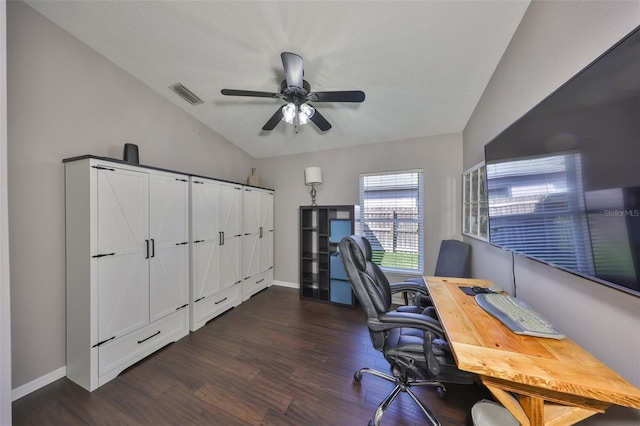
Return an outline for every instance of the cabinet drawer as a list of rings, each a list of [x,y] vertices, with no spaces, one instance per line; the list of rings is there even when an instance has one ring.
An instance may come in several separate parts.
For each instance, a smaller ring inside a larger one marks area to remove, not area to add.
[[[205,323],[231,308],[236,306],[241,303],[240,294],[240,285],[238,284],[228,289],[198,301],[193,304],[193,316],[194,322],[192,330],[202,327]]]
[[[187,321],[188,309],[183,309],[173,314],[150,324],[137,331],[117,339],[112,342],[99,347],[98,358],[98,375],[102,376],[119,367],[123,370],[134,363],[140,360],[169,343],[173,342],[188,334]]]
[[[243,294],[242,298],[244,302],[245,301],[258,292],[270,286],[273,280],[273,269],[270,269],[257,275],[251,277],[243,281],[242,285],[243,287]]]

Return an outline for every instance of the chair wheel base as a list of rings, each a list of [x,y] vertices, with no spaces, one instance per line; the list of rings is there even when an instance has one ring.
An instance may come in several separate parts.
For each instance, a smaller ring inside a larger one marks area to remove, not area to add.
[[[436,390],[437,396],[441,399],[445,400],[447,396],[447,392],[445,388],[440,386],[436,388]]]

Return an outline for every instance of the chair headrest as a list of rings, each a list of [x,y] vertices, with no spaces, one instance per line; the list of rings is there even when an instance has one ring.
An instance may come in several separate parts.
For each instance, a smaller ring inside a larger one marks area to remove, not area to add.
[[[341,248],[349,250],[350,254],[355,266],[358,270],[363,271],[366,269],[367,261],[370,261],[372,256],[370,242],[358,235],[352,235],[344,237],[343,241],[349,244],[340,244]]]

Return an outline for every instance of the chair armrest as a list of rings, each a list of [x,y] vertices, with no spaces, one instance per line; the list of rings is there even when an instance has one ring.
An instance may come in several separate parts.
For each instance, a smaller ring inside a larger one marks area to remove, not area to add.
[[[369,319],[367,322],[369,328],[373,331],[381,331],[404,327],[418,329],[425,331],[437,333],[438,335],[443,336],[444,334],[442,327],[439,321],[429,316],[415,313],[399,312],[392,311],[387,313],[382,314],[376,319]]]

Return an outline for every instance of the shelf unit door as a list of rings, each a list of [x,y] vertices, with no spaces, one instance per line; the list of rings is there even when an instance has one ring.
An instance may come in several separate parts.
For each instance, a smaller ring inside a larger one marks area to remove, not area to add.
[[[263,231],[262,235],[258,239],[259,257],[258,261],[259,267],[259,271],[263,272],[269,269],[273,266],[273,231]]]
[[[260,272],[260,263],[259,256],[260,252],[259,241],[260,236],[259,232],[261,213],[261,194],[258,190],[245,188],[243,198],[243,238],[242,249],[243,265],[242,274],[244,279],[254,276]]]
[[[97,247],[93,259],[96,263],[98,300],[98,342],[127,334],[149,323],[149,269],[147,245],[149,238],[148,174],[139,172],[119,169],[110,166],[97,168]]]
[[[273,201],[274,197],[272,193],[266,192],[261,192],[260,199],[260,210],[259,233],[258,246],[259,244],[259,272],[263,272],[273,267],[273,239],[274,235],[273,214]]]
[[[221,232],[224,232],[226,238],[240,237],[242,233],[242,218],[240,213],[242,212],[242,187],[238,185],[230,185],[220,184],[220,191],[219,214],[219,227]]]
[[[191,235],[192,245],[192,251],[193,291],[192,297],[193,301],[215,294],[221,289],[219,277],[219,251],[220,245],[219,212],[220,187],[218,183],[198,179],[191,182],[192,225]]]
[[[239,283],[242,279],[241,275],[242,271],[241,264],[242,218],[240,213],[242,210],[242,187],[239,185],[234,185],[220,184],[220,191],[219,216],[219,227],[222,237],[221,244],[219,248],[219,279],[221,289],[225,289]]]
[[[150,318],[152,322],[174,312],[188,303],[189,275],[188,218],[188,181],[182,177],[177,177],[173,175],[150,175],[150,224],[151,246],[152,252],[150,256]]]

